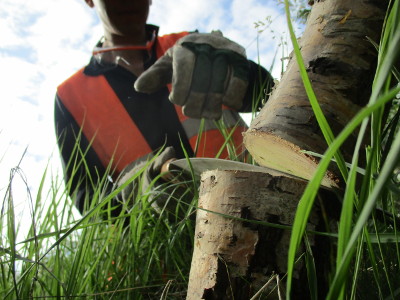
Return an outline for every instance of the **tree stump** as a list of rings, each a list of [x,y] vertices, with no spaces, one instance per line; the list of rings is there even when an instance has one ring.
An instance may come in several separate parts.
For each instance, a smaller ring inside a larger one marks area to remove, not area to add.
[[[298,202],[306,186],[306,182],[300,179],[296,179],[281,175],[244,171],[228,171],[214,170],[205,172],[201,176],[200,194],[197,214],[193,256],[190,275],[187,299],[250,299],[274,274],[283,275],[286,271],[288,247],[291,231],[287,229],[272,227],[259,222],[290,226],[294,218]],[[300,276],[304,270],[303,266],[300,262],[297,266],[297,290],[301,299],[303,295],[307,295],[307,281],[305,276]],[[275,281],[263,291],[263,295],[270,295],[268,299],[278,299]],[[315,229],[318,222],[318,214],[314,213],[310,219],[309,230]],[[281,291],[284,295],[285,288],[281,286]]]
[[[195,242],[187,299],[250,299],[268,280],[273,274],[285,275],[290,234],[290,230],[260,224],[259,221],[290,226],[293,222],[298,203],[306,186],[306,181],[281,175],[241,171],[214,171],[203,172],[196,223]],[[304,61],[317,99],[334,134],[338,134],[369,99],[378,54],[369,40],[378,41],[389,0],[325,0],[315,2],[307,22],[305,31],[299,43]],[[323,155],[327,145],[307,97],[296,60],[291,59],[281,81],[274,89],[268,101],[244,135],[245,146],[257,163],[263,166],[308,180],[312,177],[319,159],[304,153],[303,149]],[[301,263],[296,266],[291,296],[295,299],[309,299],[308,288],[304,272],[304,267]],[[319,236],[307,236],[318,250],[312,253],[319,255],[317,267],[329,262],[329,258],[324,260],[326,242],[319,243]],[[329,188],[338,184],[338,173],[334,164],[321,183]],[[341,150],[346,161],[351,161],[357,132],[343,146]],[[309,231],[320,225],[320,214],[316,205],[309,220]],[[264,290],[263,299],[279,298],[274,286],[270,285]],[[326,204],[336,197],[329,193],[321,197]],[[333,212],[340,207],[336,201]]]

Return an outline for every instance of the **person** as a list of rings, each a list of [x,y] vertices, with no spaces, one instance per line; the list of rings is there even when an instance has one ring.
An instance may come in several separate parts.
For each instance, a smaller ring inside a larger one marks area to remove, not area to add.
[[[88,6],[95,9],[104,28],[104,35],[95,47],[89,63],[59,85],[55,99],[55,128],[68,190],[81,214],[90,207],[94,192],[100,185],[107,195],[142,169],[149,182],[158,176],[162,165],[167,159],[195,156],[228,158],[229,149],[234,148],[237,154],[243,151],[242,133],[247,127],[237,112],[251,111],[256,94],[272,87],[272,77],[265,69],[246,58],[244,48],[224,37],[221,32],[203,33],[186,31],[162,36],[158,35],[158,26],[147,24],[151,0],[85,0]],[[229,144],[219,128],[220,121],[229,132]],[[120,208],[113,210],[113,217],[120,213]],[[133,188],[127,186],[125,190],[132,192]]]

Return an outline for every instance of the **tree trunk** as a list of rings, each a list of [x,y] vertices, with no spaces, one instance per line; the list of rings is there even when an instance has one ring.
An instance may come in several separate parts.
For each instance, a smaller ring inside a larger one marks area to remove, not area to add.
[[[286,272],[288,247],[291,231],[286,229],[276,228],[260,223],[259,221],[290,226],[293,221],[299,199],[306,186],[306,181],[264,173],[241,171],[223,171],[215,170],[202,173],[199,203],[199,208],[197,213],[194,249],[188,288],[187,299],[249,299],[275,274],[283,276]],[[298,299],[307,299],[307,281],[306,276],[300,276],[304,270],[303,264],[297,265]],[[275,280],[264,291],[263,296],[270,295],[267,299],[278,299]],[[309,229],[313,231],[318,222],[318,214],[314,213],[310,219]],[[280,288],[284,295],[285,287]],[[258,221],[254,223],[241,220]]]
[[[286,273],[287,255],[291,231],[251,221],[259,221],[290,226],[293,221],[298,202],[306,186],[306,181],[281,175],[240,171],[213,171],[203,172],[196,223],[195,244],[189,282],[187,299],[248,299],[263,287],[263,299],[278,298],[274,282],[267,287],[263,286],[273,274],[282,275]],[[376,63],[377,53],[369,39],[378,42],[380,35],[388,0],[316,0],[299,45],[318,101],[335,135],[339,133],[349,121],[369,99]],[[319,160],[301,151],[306,150],[323,154],[327,147],[305,92],[296,60],[292,58],[280,83],[275,88],[267,103],[244,135],[245,146],[259,164],[277,170],[309,180],[314,172]],[[326,267],[331,262],[327,256],[332,254],[329,243],[320,236],[307,235],[313,246],[319,250],[313,252],[317,267],[318,289],[329,281],[321,277],[327,274]],[[320,190],[319,202],[333,206],[325,210],[323,205],[315,207],[309,220],[309,229],[319,229],[323,208],[325,213],[335,213],[339,206],[330,191]],[[292,298],[301,299],[309,298],[304,266],[300,263],[296,266]],[[342,148],[345,159],[350,162],[356,138],[355,134]],[[338,172],[332,168],[323,181],[323,185],[330,187],[337,185]],[[338,216],[330,214],[324,221],[334,220]]]
[[[376,64],[377,52],[367,37],[378,43],[380,36],[383,22],[388,3],[386,0],[327,0],[315,2],[307,22],[305,31],[299,43],[301,51],[313,88],[323,112],[336,136],[369,99]],[[244,137],[245,146],[258,164],[307,179],[312,176],[318,162],[316,158],[301,152],[305,150],[323,154],[327,146],[308,100],[299,72],[297,61],[293,57],[289,62],[285,73],[266,104],[251,125]],[[356,135],[353,135],[341,149],[346,161],[351,161]],[[335,187],[338,173],[332,168],[323,181],[323,185]]]

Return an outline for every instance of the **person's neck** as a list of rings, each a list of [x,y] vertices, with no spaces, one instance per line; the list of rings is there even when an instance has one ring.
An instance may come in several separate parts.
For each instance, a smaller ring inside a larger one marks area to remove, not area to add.
[[[147,41],[147,36],[145,28],[141,29],[143,30],[138,30],[137,33],[129,35],[120,35],[106,32],[104,35],[104,42],[103,46],[106,47],[121,46],[125,46],[132,45],[130,46],[141,45],[145,45]]]
[[[117,63],[137,76],[144,72],[144,54],[142,50],[137,50],[121,51],[117,50],[109,53],[110,57],[108,58],[112,60],[117,62]],[[138,46],[145,45],[147,41],[146,31],[142,29],[142,31],[135,35],[129,36],[123,36],[111,34],[105,34],[103,43],[102,47],[134,46]]]

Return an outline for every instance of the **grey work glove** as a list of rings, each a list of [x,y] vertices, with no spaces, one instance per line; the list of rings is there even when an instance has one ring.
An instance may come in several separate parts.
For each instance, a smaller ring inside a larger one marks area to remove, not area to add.
[[[183,106],[183,113],[189,117],[196,118],[220,119],[222,114],[222,104],[237,110],[241,108],[248,84],[249,67],[244,48],[232,41],[222,36],[221,32],[215,31],[209,34],[192,33],[182,38],[171,48],[151,67],[142,74],[136,81],[134,86],[137,91],[145,93],[152,93],[163,87],[168,83],[172,83],[172,90],[169,97],[172,103]]]
[[[142,170],[143,174],[135,179],[122,189],[116,198],[117,205],[123,205],[128,211],[134,204],[135,199],[140,191],[144,193],[148,192],[153,193],[161,183],[159,182],[153,182],[156,177],[160,175],[163,164],[175,156],[175,151],[173,147],[167,147],[156,159],[144,169],[146,162],[138,164],[133,163],[124,168],[117,180],[115,184],[115,189],[119,188],[139,172]],[[157,199],[160,198],[158,194],[155,198],[153,194],[149,200],[156,198],[152,204],[158,211],[161,204],[163,203],[158,203]]]

